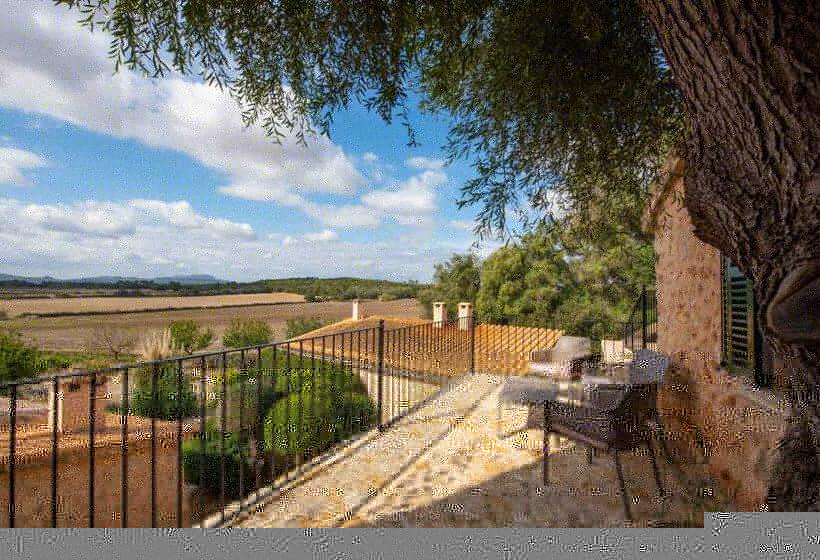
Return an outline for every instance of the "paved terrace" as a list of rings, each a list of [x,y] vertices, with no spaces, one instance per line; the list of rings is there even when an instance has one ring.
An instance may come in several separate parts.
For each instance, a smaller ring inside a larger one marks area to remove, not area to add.
[[[337,455],[329,457],[267,498],[261,505],[234,520],[230,526],[243,527],[548,527],[626,527],[612,456],[600,455],[588,466],[584,450],[564,441],[551,458],[551,485],[543,487],[541,465],[542,441],[541,418],[526,407],[506,408],[499,427],[497,417],[498,394],[502,377],[475,374],[460,378],[453,386],[380,435],[374,431]],[[660,462],[668,497],[661,503],[657,498],[647,455],[623,454],[627,490],[633,498],[634,526],[671,525],[702,526],[702,512],[696,510],[692,518],[692,500],[673,476],[671,468]]]

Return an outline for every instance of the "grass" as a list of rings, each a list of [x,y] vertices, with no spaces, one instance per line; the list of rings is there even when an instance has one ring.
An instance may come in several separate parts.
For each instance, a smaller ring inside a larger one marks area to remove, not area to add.
[[[90,352],[48,351],[40,352],[38,359],[38,369],[45,371],[56,369],[78,368],[85,369],[105,368],[111,366],[114,361],[110,355]],[[120,362],[129,362],[137,360],[136,356],[129,354],[121,354],[117,361]]]

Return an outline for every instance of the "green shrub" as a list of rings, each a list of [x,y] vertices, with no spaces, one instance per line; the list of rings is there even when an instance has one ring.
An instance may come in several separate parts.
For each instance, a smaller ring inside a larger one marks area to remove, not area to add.
[[[238,348],[259,345],[270,342],[272,338],[272,331],[268,324],[261,320],[255,319],[233,319],[223,334],[223,345],[227,348]]]
[[[341,376],[334,372],[316,375],[315,381],[308,375],[301,380],[301,391],[293,391],[276,402],[266,416],[264,432],[265,449],[274,453],[309,457],[327,450],[335,443],[375,425],[377,418],[377,408],[366,394],[362,394],[358,380]],[[354,384],[351,392],[350,382]]]
[[[239,498],[239,474],[242,467],[246,488],[250,488],[254,481],[252,467],[248,457],[247,449],[242,450],[238,434],[226,431],[223,450],[222,433],[210,422],[206,429],[204,442],[199,438],[185,442],[183,446],[183,467],[185,479],[188,483],[198,484],[205,490],[213,495],[220,495],[221,489],[223,456],[225,465],[225,484],[226,496],[235,499]]]
[[[188,354],[207,348],[214,341],[214,333],[209,329],[205,329],[192,320],[178,320],[170,323],[168,327],[171,334],[171,342],[174,350]]]
[[[0,383],[13,381],[33,377],[39,373],[38,361],[39,353],[36,348],[27,344],[22,338],[20,334],[12,331],[0,331]]]
[[[155,406],[152,391],[152,372],[149,368],[145,368],[138,373],[135,387],[129,396],[129,414],[143,417],[174,420],[180,417],[185,418],[193,417],[198,414],[197,398],[183,379],[181,394],[177,390],[177,373],[172,364],[161,368],[157,375],[157,398]],[[116,412],[120,412],[122,408],[118,405],[112,405],[111,409]]]
[[[320,328],[328,324],[328,322],[317,318],[295,318],[286,321],[287,327],[287,332],[286,336],[288,339],[297,337]]]

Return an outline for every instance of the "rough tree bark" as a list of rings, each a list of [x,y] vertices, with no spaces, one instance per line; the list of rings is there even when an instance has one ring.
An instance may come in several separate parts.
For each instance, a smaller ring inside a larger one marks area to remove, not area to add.
[[[820,354],[820,3],[815,0],[638,0],[656,33],[683,95],[687,121],[685,133],[685,200],[698,238],[724,252],[753,281],[763,333],[784,364],[792,403],[790,423],[778,447],[778,459],[771,475],[769,506],[774,511],[820,511],[820,405],[818,361]]]

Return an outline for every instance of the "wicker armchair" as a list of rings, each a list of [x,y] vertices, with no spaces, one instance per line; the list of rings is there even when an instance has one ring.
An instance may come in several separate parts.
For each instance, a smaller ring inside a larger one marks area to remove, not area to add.
[[[613,454],[627,520],[632,520],[619,454],[645,445],[648,450],[659,494],[663,497],[664,492],[651,439],[653,434],[651,423],[657,419],[657,388],[665,373],[668,361],[663,355],[647,350],[642,350],[636,353],[630,368],[630,383],[619,385],[613,384],[597,385],[590,389],[585,400],[576,404],[567,404],[553,400],[544,402],[544,484],[549,483],[549,434],[553,433],[588,446],[587,458],[591,461],[593,449]]]

